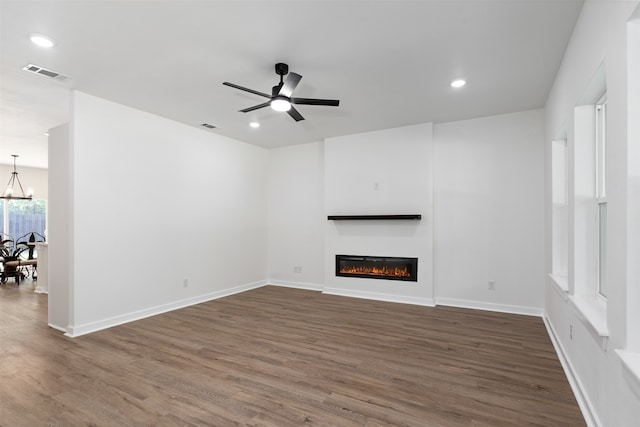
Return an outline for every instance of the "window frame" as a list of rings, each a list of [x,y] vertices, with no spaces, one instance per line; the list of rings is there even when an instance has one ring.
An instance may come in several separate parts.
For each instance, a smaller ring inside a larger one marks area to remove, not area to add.
[[[607,286],[606,278],[607,264],[606,260],[607,254],[607,192],[606,188],[607,134],[607,93],[605,92],[594,105],[594,119],[595,123],[594,127],[595,143],[595,193],[596,215],[598,238],[598,251],[596,279],[596,295],[606,301],[607,296],[606,294]]]

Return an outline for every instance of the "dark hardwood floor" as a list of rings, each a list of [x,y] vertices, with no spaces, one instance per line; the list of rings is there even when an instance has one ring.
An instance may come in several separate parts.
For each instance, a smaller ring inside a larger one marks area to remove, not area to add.
[[[433,308],[355,299],[287,288],[265,287],[73,339],[47,327],[47,296],[33,293],[28,285],[0,285],[0,425],[8,427],[33,426],[279,426],[577,426],[586,425],[540,318],[444,307]]]

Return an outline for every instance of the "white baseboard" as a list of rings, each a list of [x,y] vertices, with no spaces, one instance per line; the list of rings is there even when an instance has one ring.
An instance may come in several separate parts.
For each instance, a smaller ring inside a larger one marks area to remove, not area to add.
[[[447,298],[435,298],[436,305],[440,305],[456,307],[490,311],[532,316],[543,317],[545,311],[541,308],[529,307],[503,304],[491,303],[476,301]]]
[[[427,306],[434,306],[432,298],[419,298],[407,296],[361,291],[350,290],[339,288],[325,287],[324,285],[299,282],[294,282],[278,280],[270,280],[269,285],[307,290],[318,291],[327,294],[365,299],[418,305]]]
[[[310,283],[301,282],[297,282],[285,281],[276,279],[274,280],[269,280],[268,283],[269,285],[292,288],[309,290],[318,291],[322,291],[324,287],[323,285]]]
[[[543,320],[552,343],[560,361],[566,376],[588,427],[602,427],[592,404],[587,396],[581,383],[575,372],[571,363],[557,335],[553,326],[546,313],[544,314]]]
[[[431,307],[435,306],[433,298],[424,298],[408,296],[371,292],[361,291],[357,291],[349,289],[326,287],[322,288],[323,293],[334,295],[351,297],[374,300],[399,303],[427,306]]]
[[[153,316],[186,307],[224,297],[261,287],[267,284],[267,280],[241,285],[231,288],[206,294],[153,307],[130,313],[81,325],[67,327],[65,335],[73,338],[133,321]]]
[[[63,327],[50,323],[48,323],[48,326],[59,331],[67,333],[67,328]]]

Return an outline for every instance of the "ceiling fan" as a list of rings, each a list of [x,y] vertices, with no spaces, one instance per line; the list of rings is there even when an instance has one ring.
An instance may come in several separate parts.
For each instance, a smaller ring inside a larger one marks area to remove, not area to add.
[[[293,72],[289,73],[287,64],[281,63],[275,64],[275,71],[280,77],[279,85],[273,86],[271,95],[244,87],[228,82],[223,82],[223,84],[234,88],[258,95],[270,99],[267,102],[240,110],[239,111],[245,113],[269,106],[276,111],[286,112],[297,122],[305,119],[294,107],[293,104],[300,105],[339,106],[339,100],[304,98],[300,98],[292,97],[293,92],[300,81],[302,76]],[[282,77],[289,74],[286,81]]]

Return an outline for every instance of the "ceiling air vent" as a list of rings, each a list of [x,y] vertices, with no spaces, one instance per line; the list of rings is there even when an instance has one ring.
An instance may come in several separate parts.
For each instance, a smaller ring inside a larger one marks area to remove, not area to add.
[[[22,68],[22,69],[29,72],[53,78],[59,81],[65,81],[70,79],[70,77],[36,65],[29,64]]]
[[[216,126],[206,123],[202,123],[201,126],[206,128],[209,129],[215,129],[216,127]]]

